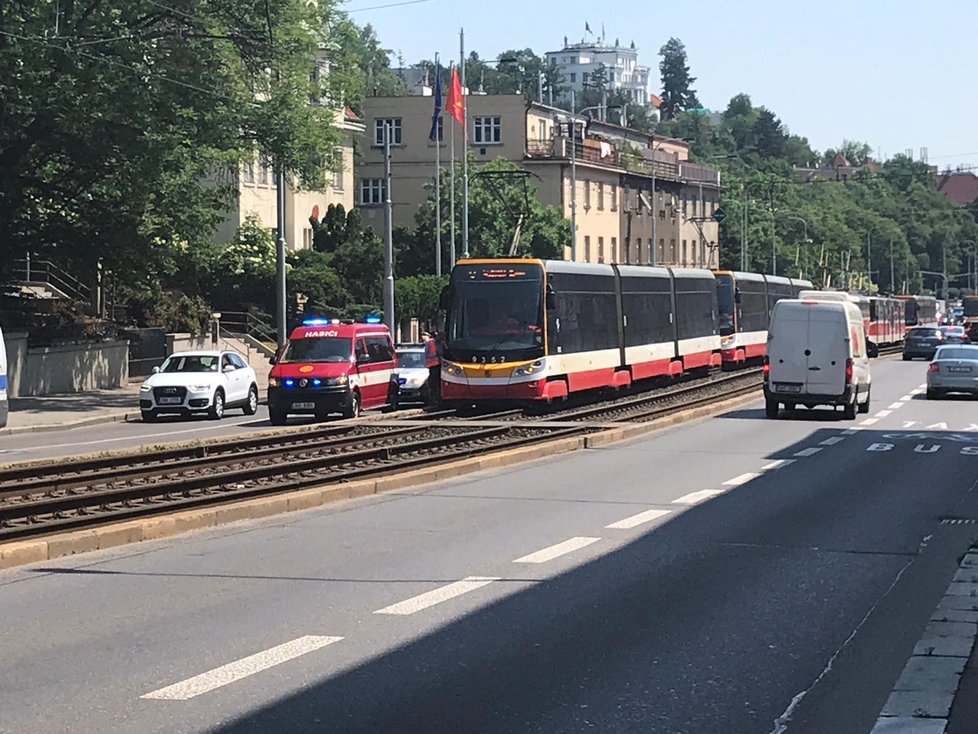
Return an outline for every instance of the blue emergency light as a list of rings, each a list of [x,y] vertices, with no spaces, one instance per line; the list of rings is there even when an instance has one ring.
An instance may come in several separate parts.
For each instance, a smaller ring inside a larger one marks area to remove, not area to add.
[[[285,386],[288,388],[294,387],[295,383],[295,379],[286,379],[285,382]]]
[[[302,323],[305,326],[323,326],[328,325],[332,322],[327,318],[313,317],[315,318],[308,318],[303,320]]]
[[[382,317],[375,315],[370,315],[365,318],[365,322],[369,324],[380,324],[382,321]]]
[[[314,378],[312,381],[314,386],[319,386],[322,384],[322,380],[318,378]]]

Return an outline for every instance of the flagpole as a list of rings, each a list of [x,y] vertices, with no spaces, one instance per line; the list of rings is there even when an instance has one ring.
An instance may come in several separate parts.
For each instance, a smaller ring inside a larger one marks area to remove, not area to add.
[[[442,135],[439,123],[442,119],[440,110],[438,108],[436,118],[433,124],[435,131],[435,220],[436,238],[435,271],[436,276],[440,277],[442,273],[441,221],[440,178],[440,151]],[[436,94],[441,94],[441,74],[439,54],[435,53]],[[436,104],[441,105],[440,98]]]
[[[453,267],[456,261],[456,218],[455,195],[455,131],[454,124],[450,124],[450,234],[450,248],[449,252],[450,266]],[[454,62],[451,66],[450,80],[454,75]]]
[[[467,122],[466,77],[464,47],[464,29],[460,29],[460,48],[461,80],[463,107],[463,179],[462,196],[463,200],[462,225],[462,240],[463,258],[469,258],[469,184],[467,158]]]

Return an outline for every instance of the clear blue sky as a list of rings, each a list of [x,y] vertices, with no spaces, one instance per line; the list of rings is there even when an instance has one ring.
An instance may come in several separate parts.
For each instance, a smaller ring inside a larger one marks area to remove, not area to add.
[[[412,63],[440,52],[443,58],[458,57],[458,30],[465,27],[466,51],[475,50],[484,58],[494,58],[504,49],[529,47],[539,54],[561,47],[565,34],[571,42],[582,39],[586,20],[596,34],[604,23],[608,42],[637,43],[640,62],[653,68],[651,91],[658,91],[658,49],[673,35],[685,43],[700,102],[709,109],[722,110],[734,93],[747,92],[755,104],[770,107],[794,133],[805,135],[817,150],[837,145],[845,138],[868,142],[887,157],[912,147],[916,159],[922,146],[928,148],[931,163],[940,167],[978,164],[978,71],[972,34],[978,26],[978,0],[848,0],[713,0],[606,4],[583,0],[427,0],[397,7],[376,8],[398,0],[349,0],[344,5],[358,23],[372,23],[383,45]]]

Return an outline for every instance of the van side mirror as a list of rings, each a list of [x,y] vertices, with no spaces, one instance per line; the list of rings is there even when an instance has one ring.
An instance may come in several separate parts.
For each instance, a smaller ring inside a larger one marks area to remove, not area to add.
[[[161,370],[160,366],[154,366],[152,369],[152,374],[158,374],[162,371]]]
[[[439,308],[443,311],[448,311],[451,305],[452,289],[450,285],[444,287],[440,293],[439,302]]]
[[[867,340],[867,354],[869,358],[877,358],[879,355],[879,349],[878,345],[874,342]]]
[[[277,360],[277,355],[274,354],[268,358],[268,361],[270,365],[274,365],[277,363],[278,359]]]

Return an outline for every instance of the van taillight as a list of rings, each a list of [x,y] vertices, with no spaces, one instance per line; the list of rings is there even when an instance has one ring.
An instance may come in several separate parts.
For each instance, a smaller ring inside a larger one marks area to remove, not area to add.
[[[930,373],[938,373],[939,371],[939,366],[936,362],[929,364],[928,371]]]
[[[852,384],[853,376],[853,361],[851,358],[846,360],[845,372],[846,380],[846,384]]]
[[[769,356],[765,355],[763,360],[763,364],[762,371],[764,380],[768,379],[770,371],[770,365]]]

